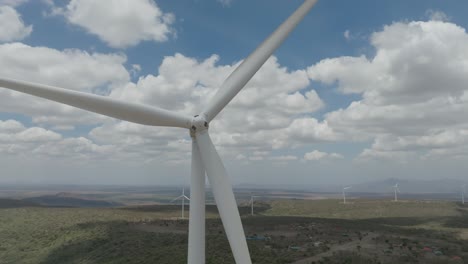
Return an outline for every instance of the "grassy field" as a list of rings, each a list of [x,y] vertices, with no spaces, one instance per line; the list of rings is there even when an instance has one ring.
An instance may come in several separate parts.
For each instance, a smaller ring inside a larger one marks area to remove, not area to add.
[[[447,263],[448,257],[457,254],[468,260],[468,237],[462,237],[468,229],[468,207],[463,208],[455,203],[440,202],[403,201],[398,203],[379,200],[356,200],[344,205],[337,200],[280,200],[265,204],[259,203],[254,217],[248,216],[249,207],[240,208],[247,235],[261,234],[271,237],[271,241],[248,241],[254,263],[292,263],[301,259],[328,258],[334,254],[342,254],[336,259],[351,260],[345,263],[371,263],[378,258],[381,263],[412,263],[421,252],[408,249],[393,249],[393,245],[412,242],[417,249],[426,244],[436,245],[445,251],[445,258],[424,257],[420,263]],[[128,208],[58,208],[36,207],[6,208],[0,210],[0,264],[32,263],[89,263],[169,263],[173,264],[186,263],[187,239],[187,221],[174,220],[180,215],[179,206],[155,206]],[[207,263],[234,263],[221,223],[217,218],[215,207],[209,205],[207,227]],[[355,251],[358,246],[363,248],[357,256],[338,249],[351,248]],[[324,241],[324,246],[314,247],[312,241]],[[383,254],[391,246],[393,255]],[[291,246],[301,247],[301,250],[292,250]],[[403,261],[402,256],[407,256],[408,262]]]
[[[327,218],[350,219],[388,218],[399,217],[433,217],[456,216],[461,214],[457,209],[456,203],[444,201],[427,201],[407,200],[395,202],[386,200],[351,200],[344,205],[341,200],[327,199],[325,200],[277,200],[271,202],[271,209],[264,214],[272,216],[301,216]]]
[[[117,225],[129,222],[147,221],[178,216],[177,212],[145,212],[111,209],[73,208],[13,208],[0,210],[0,259],[0,263],[55,263],[47,260],[53,252],[57,251],[67,245],[71,245],[81,243],[93,245],[93,241],[105,240],[110,235],[111,227]]]

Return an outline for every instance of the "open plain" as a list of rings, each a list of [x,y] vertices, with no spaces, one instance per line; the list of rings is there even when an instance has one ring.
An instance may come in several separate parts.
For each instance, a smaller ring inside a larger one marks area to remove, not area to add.
[[[321,263],[463,263],[468,261],[468,207],[452,201],[406,200],[395,202],[385,199],[352,199],[345,205],[338,199],[258,199],[254,206],[254,216],[250,215],[250,207],[247,200],[240,200],[239,205],[253,263],[294,263],[298,264]],[[167,190],[151,196],[144,193],[125,195],[116,192],[84,193],[41,193],[45,197],[56,197],[53,203],[63,202],[62,207],[37,203],[51,200],[35,199],[23,192],[16,193],[16,199],[4,198],[0,201],[0,263],[168,263],[186,263],[188,221],[180,219],[180,205],[163,203],[176,195],[176,191]],[[207,263],[234,263],[215,205],[207,205]],[[65,205],[67,201],[76,205],[79,200],[87,200],[82,207]],[[96,208],[95,204],[117,205]],[[102,203],[98,198],[108,198],[107,203]],[[135,203],[134,197],[138,197],[140,204]]]

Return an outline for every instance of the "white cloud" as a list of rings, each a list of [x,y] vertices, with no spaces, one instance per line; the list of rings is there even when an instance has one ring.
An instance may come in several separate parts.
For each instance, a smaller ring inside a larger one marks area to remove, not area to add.
[[[231,4],[233,0],[215,0],[220,3],[224,6],[226,7],[231,5]]]
[[[373,149],[364,149],[355,160],[357,162],[365,162],[374,161],[389,162],[387,161],[402,163],[406,164],[417,159],[418,154],[413,151],[384,151]]]
[[[431,10],[431,9],[426,11],[426,15],[430,20],[437,21],[450,21],[450,17],[445,13],[441,11],[437,10]]]
[[[331,131],[327,130],[326,124],[302,122],[293,122],[297,120],[304,120],[299,115],[315,112],[322,107],[323,103],[314,90],[302,91],[310,86],[305,70],[290,71],[280,66],[275,57],[272,57],[242,91],[211,125],[211,133],[214,141],[222,154],[234,158],[242,158],[252,160],[263,160],[269,157],[271,150],[284,148],[293,143],[298,144],[311,143],[317,141],[329,140]],[[143,76],[138,81],[112,90],[111,96],[118,99],[153,105],[193,115],[199,112],[201,108],[217,90],[223,81],[239,63],[231,65],[217,65],[219,58],[215,55],[200,61],[177,54],[165,58],[159,68],[159,74]],[[169,159],[181,157],[180,152],[188,153],[191,145],[187,143],[180,145],[179,139],[187,137],[187,133],[178,129],[150,128],[123,122],[115,122],[95,129],[90,133],[95,141],[113,144],[124,143],[125,152],[137,153],[144,149],[154,151],[153,158],[168,152]]]
[[[346,40],[350,40],[351,36],[350,30],[346,30],[343,34],[343,36],[344,36]]]
[[[353,93],[360,93],[370,89],[376,84],[369,82],[373,79],[369,79],[369,75],[373,76],[375,68],[363,55],[359,57],[341,57],[329,59],[325,59],[314,65],[308,68],[308,73],[310,78],[324,83],[330,85],[337,83],[340,91],[346,94]],[[380,81],[376,75],[374,82],[380,83]]]
[[[79,50],[59,50],[43,47],[33,47],[20,43],[0,44],[0,64],[3,76],[104,95],[123,100],[157,106],[189,114],[196,114],[217,90],[225,79],[241,62],[228,65],[218,65],[219,56],[215,55],[201,61],[178,54],[166,57],[155,74],[141,76],[136,83],[130,82],[130,75],[136,76],[141,69],[139,65],[134,65],[128,70],[122,65],[127,61],[124,55],[91,53]],[[316,92],[310,86],[306,70],[291,71],[279,64],[276,58],[272,57],[241,92],[211,125],[213,139],[223,155],[268,159],[272,150],[286,148],[291,144],[300,145],[326,140],[334,140],[333,133],[326,124],[306,116],[322,108],[324,104]],[[189,152],[190,144],[179,139],[187,138],[186,131],[146,127],[118,121],[113,122],[104,117],[59,104],[0,88],[0,110],[18,112],[32,117],[33,122],[67,131],[80,124],[99,125],[91,131],[90,137],[99,144],[116,146],[128,156],[162,159],[176,163],[181,159],[186,159],[185,153]],[[170,33],[173,15],[164,13],[150,0],[131,1],[118,0],[119,4],[111,5],[104,1],[73,0],[62,10],[51,1],[46,1],[56,14],[64,15],[70,23],[81,26],[116,48],[134,45],[143,40],[165,41]],[[272,159],[291,158],[287,156],[279,156]],[[42,147],[37,153],[46,152]],[[61,147],[73,145],[62,143]],[[250,152],[258,153],[252,156]]]
[[[4,121],[0,120],[0,153],[12,155],[26,155],[43,158],[45,157],[52,158],[65,158],[80,160],[88,160],[96,158],[104,158],[115,150],[112,146],[100,146],[95,144],[89,140],[81,137],[77,138],[64,138],[59,134],[53,131],[38,127],[27,127],[15,120],[8,120]]]
[[[62,14],[72,24],[77,25],[83,28],[88,32],[97,36],[111,47],[118,48],[124,48],[136,45],[142,41],[150,41],[163,42],[168,40],[173,31],[171,27],[176,17],[171,13],[164,13],[153,0],[121,0],[105,1],[83,0],[71,0],[69,4],[63,9],[52,7],[52,14]]]
[[[450,147],[456,147],[461,144],[464,144],[468,142],[468,129],[449,129],[437,132],[429,132],[425,135],[409,136],[382,135],[377,137],[374,142],[372,148],[378,150],[406,150],[429,149],[434,149]]]
[[[35,147],[32,153],[41,157],[45,156],[59,158],[68,158],[85,160],[89,160],[98,158],[103,159],[112,159],[113,157],[108,157],[116,151],[116,149],[114,146],[108,145],[98,145],[94,143],[90,140],[83,137],[79,137],[77,138],[65,138],[57,142],[47,141],[40,145]]]
[[[298,159],[298,157],[293,155],[283,155],[281,156],[273,156],[268,159],[275,161],[284,162],[299,160]]]
[[[327,121],[321,122],[313,118],[297,118],[292,121],[291,125],[287,129],[289,134],[291,138],[295,139],[299,142],[303,142],[328,141],[333,141],[338,139],[338,136],[334,132],[328,125]]]
[[[3,75],[7,77],[42,83],[82,91],[102,94],[121,100],[157,106],[192,115],[197,114],[239,62],[229,65],[218,65],[219,57],[215,55],[200,61],[178,54],[166,57],[160,66],[157,74],[142,76],[136,83],[130,82],[129,71],[137,71],[140,67],[134,66],[128,71],[123,65],[127,59],[123,55],[91,53],[78,50],[67,50],[61,51],[43,47],[33,47],[18,43],[0,45],[0,65],[4,70]],[[310,89],[307,74],[304,70],[290,71],[279,64],[276,58],[272,57],[241,92],[211,125],[212,136],[222,155],[251,157],[250,152],[263,152],[262,158],[267,159],[273,149],[287,148],[292,144],[298,146],[326,140],[334,140],[333,133],[326,124],[304,116],[319,110],[324,104],[315,91]],[[183,160],[187,161],[190,148],[190,143],[180,141],[188,136],[187,132],[179,129],[147,127],[109,119],[98,115],[41,99],[4,89],[0,89],[0,110],[5,111],[16,111],[32,117],[33,122],[63,130],[69,130],[78,124],[92,124],[99,125],[90,132],[91,138],[99,144],[118,146],[119,153],[126,153],[126,158],[162,160],[179,163]]]
[[[0,121],[0,131],[4,132],[5,133],[11,133],[9,132],[15,133],[19,131],[23,130],[24,126],[22,124],[15,120],[8,120],[6,121]]]
[[[20,14],[13,8],[9,6],[0,6],[0,42],[8,42],[16,40],[20,40],[30,35],[33,29],[33,25],[26,26],[21,18]]]
[[[25,3],[29,1],[30,0],[0,0],[0,6],[5,6],[3,5],[10,6],[18,6]]]
[[[126,59],[123,55],[91,53],[78,50],[67,50],[61,51],[44,47],[33,47],[19,43],[0,44],[0,68],[2,68],[2,76],[12,78],[41,83],[86,92],[93,92],[101,94],[106,94],[115,86],[123,85],[129,81],[129,74],[123,65]],[[34,123],[46,123],[58,126],[68,126],[82,124],[91,124],[104,121],[103,117],[60,104],[55,103],[42,99],[0,88],[0,110],[19,112],[33,117]]]
[[[141,65],[137,64],[133,64],[131,65],[130,74],[135,77],[136,76],[138,76],[139,72],[142,70]]]
[[[329,153],[323,152],[316,150],[314,150],[314,151],[306,153],[305,154],[303,158],[306,161],[312,161],[331,160],[341,159],[345,158],[340,154],[336,153]]]
[[[451,148],[466,141],[466,130],[468,126],[468,86],[468,35],[464,29],[452,23],[437,21],[397,23],[384,27],[382,31],[374,33],[371,38],[371,44],[377,49],[373,58],[359,57],[342,57],[325,59],[308,69],[308,73],[311,79],[335,86],[343,93],[353,93],[360,94],[362,99],[353,102],[346,108],[327,113],[325,120],[330,128],[342,139],[365,141],[375,141],[371,149],[365,149],[358,159],[382,158],[399,160],[413,156],[422,157],[435,149]]]

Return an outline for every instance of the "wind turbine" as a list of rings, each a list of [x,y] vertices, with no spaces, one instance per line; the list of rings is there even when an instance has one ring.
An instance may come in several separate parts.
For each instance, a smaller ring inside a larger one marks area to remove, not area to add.
[[[462,194],[462,204],[465,204],[465,196],[466,188],[466,184],[464,184],[463,183],[461,192]]]
[[[251,198],[249,204],[250,202],[251,208],[251,214],[253,217],[254,213],[254,198],[259,197],[260,196],[257,196],[251,195]]]
[[[350,186],[346,186],[348,187],[344,187],[342,191],[343,197],[343,203],[346,204],[346,195],[345,190],[349,189],[352,187]]]
[[[398,193],[400,193],[400,191],[398,187],[398,183],[397,183],[393,186],[394,190],[394,201],[397,202],[398,200],[397,192]]]
[[[184,219],[184,212],[185,200],[190,201],[190,197],[189,199],[185,194],[185,188],[183,188],[182,195],[181,195],[178,197],[172,200],[171,202],[173,202],[177,200],[182,200],[181,219]]]
[[[305,0],[303,4],[285,21],[253,52],[231,73],[214,96],[203,108],[202,112],[192,117],[187,115],[166,110],[156,107],[115,100],[107,97],[90,94],[39,84],[5,78],[0,77],[0,87],[6,88],[44,98],[93,112],[135,123],[152,126],[161,126],[185,128],[189,130],[192,142],[191,193],[190,219],[189,223],[188,264],[205,264],[205,195],[204,191],[206,174],[211,185],[220,216],[236,263],[241,264],[250,264],[251,261],[241,220],[230,181],[220,157],[217,152],[208,132],[210,123],[238,93],[247,83],[270,56],[281,44],[315,4],[318,0]]]

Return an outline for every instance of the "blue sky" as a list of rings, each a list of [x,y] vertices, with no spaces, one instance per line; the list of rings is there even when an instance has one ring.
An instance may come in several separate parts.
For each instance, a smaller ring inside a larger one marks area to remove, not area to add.
[[[464,84],[468,79],[468,50],[463,48],[468,43],[466,10],[468,3],[457,1],[355,1],[323,0],[318,3],[246,88],[212,125],[212,134],[234,183],[304,184],[342,182],[351,183],[390,177],[423,178],[467,178],[462,172],[467,170],[468,150],[468,121],[464,115],[468,107],[468,88]],[[94,3],[88,0],[56,1],[0,0],[0,37],[0,75],[110,96],[116,99],[155,105],[190,114],[196,114],[238,62],[244,58],[299,6],[301,1],[212,1],[190,0],[176,1],[124,0]],[[5,169],[0,182],[21,183],[177,184],[188,182],[189,162],[189,139],[187,133],[163,128],[150,128],[101,117],[2,89],[0,107],[0,163]]]

